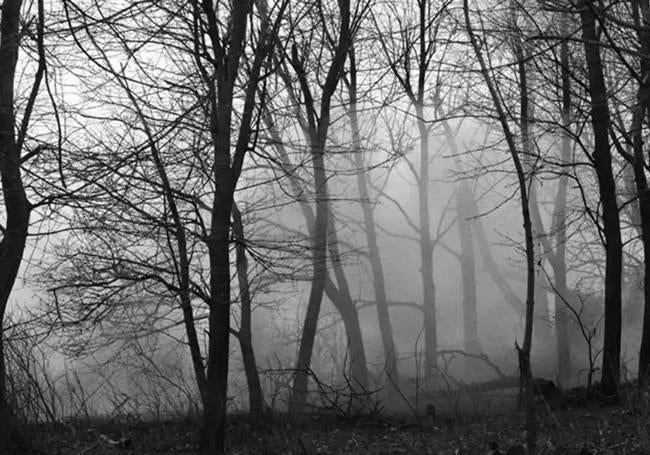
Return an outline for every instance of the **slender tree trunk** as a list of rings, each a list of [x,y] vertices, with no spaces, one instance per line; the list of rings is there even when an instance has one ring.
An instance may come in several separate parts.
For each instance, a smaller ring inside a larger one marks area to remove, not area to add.
[[[324,166],[324,154],[325,138],[317,138],[312,143],[312,161],[314,169],[314,190],[316,197],[316,213],[314,229],[312,268],[313,272],[312,284],[300,342],[299,350],[290,406],[290,411],[295,413],[304,412],[307,401],[308,391],[308,382],[313,348],[315,339],[325,283],[327,278],[327,242],[329,211],[329,205],[326,174]]]
[[[460,252],[459,260],[461,268],[463,300],[462,304],[464,337],[464,348],[468,353],[480,354],[482,350],[478,333],[476,263],[474,238],[472,226],[479,222],[473,219],[477,216],[476,206],[473,193],[468,183],[464,181],[456,189],[455,194],[457,205]],[[445,136],[453,156],[459,157],[460,155],[454,135],[447,121],[442,121]],[[438,116],[444,118],[444,114],[438,108]],[[457,167],[460,171],[460,163],[456,162]],[[486,243],[483,248],[489,248]]]
[[[252,301],[248,276],[248,261],[246,253],[244,230],[241,213],[236,204],[233,204],[232,219],[232,229],[236,244],[236,259],[240,301],[241,305],[240,328],[237,336],[240,346],[248,388],[249,400],[249,413],[251,417],[256,418],[262,417],[264,413],[264,401],[262,389],[256,362],[252,339]]]
[[[341,314],[344,324],[347,336],[348,350],[350,354],[350,378],[353,391],[361,393],[367,390],[368,380],[367,364],[364,346],[358,317],[358,313],[351,297],[349,286],[341,261],[340,254],[338,248],[338,239],[336,228],[335,218],[331,210],[329,216],[328,239],[327,243],[329,251],[329,255],[332,266],[338,285],[339,293],[342,299],[337,299],[337,302],[333,302]]]
[[[437,345],[437,334],[435,286],[433,276],[433,248],[430,230],[429,195],[429,130],[423,120],[424,116],[423,105],[416,105],[416,113],[418,117],[418,126],[420,141],[420,160],[418,182],[419,210],[419,222],[420,234],[419,245],[421,265],[423,306],[424,324],[424,339],[425,343],[424,356],[424,379],[428,380],[434,377],[436,367]]]
[[[464,349],[470,354],[481,354],[481,347],[478,334],[477,300],[476,291],[476,264],[474,249],[474,241],[472,232],[473,194],[467,182],[462,182],[456,190],[458,217],[458,224],[460,243],[460,259],[463,301],[462,305],[464,336]]]
[[[537,279],[535,289],[535,337],[540,340],[551,340],[553,336],[551,329],[551,319],[549,311],[549,302],[544,283],[541,279]],[[531,209],[531,213],[534,235],[539,237],[545,235],[542,218],[535,215],[539,213],[538,206],[539,208],[536,192],[536,186],[533,178],[529,185],[529,202]],[[542,356],[546,362],[551,361],[553,356],[552,351],[544,346],[540,346],[543,351]],[[542,258],[542,254],[541,241],[536,244],[536,256]],[[527,152],[523,152],[528,156]]]
[[[553,270],[555,291],[554,303],[555,307],[556,337],[558,372],[558,380],[560,387],[566,387],[570,384],[571,362],[569,335],[569,316],[566,304],[568,300],[566,260],[566,219],[568,175],[564,172],[559,179],[554,211],[554,227],[556,239],[556,248],[551,262]],[[571,97],[569,60],[567,39],[563,39],[560,46],[561,60],[562,102],[562,121],[563,129],[562,133],[561,154],[562,163],[568,163],[570,159],[570,141]],[[568,25],[569,17],[567,13],[563,13],[561,20],[562,34],[563,38],[568,36]]]
[[[397,392],[400,386],[400,378],[395,347],[386,291],[384,272],[379,247],[373,210],[369,198],[365,173],[357,172],[357,179],[360,198],[364,219],[364,230],[368,244],[368,254],[373,276],[373,283],[379,326],[384,352],[384,370],[386,374],[386,386],[388,393],[388,402],[398,399]],[[363,166],[363,160],[360,154],[362,150],[358,149],[355,156],[356,165],[360,170]]]
[[[644,306],[643,327],[639,361],[639,369],[638,373],[639,383],[643,385],[647,384],[650,371],[650,192],[645,172],[645,161],[643,155],[642,121],[645,108],[640,101],[634,110],[632,131],[633,137],[634,161],[634,172],[640,215],[644,256]],[[650,88],[645,84],[639,89],[639,101],[644,97],[650,96]]]
[[[637,106],[634,113],[632,129],[634,155],[633,160],[634,175],[637,194],[641,225],[644,255],[644,304],[643,327],[639,358],[638,380],[640,385],[646,386],[650,378],[650,191],[645,172],[645,160],[643,152],[643,121],[650,113],[650,57],[648,57],[650,50],[650,32],[646,31],[650,23],[650,2],[646,0],[640,0],[638,4],[642,26],[638,33],[642,48],[641,69],[641,79],[638,94]]]
[[[599,185],[600,199],[602,206],[603,228],[606,254],[605,289],[605,320],[601,386],[601,392],[608,396],[617,396],[620,376],[621,326],[621,294],[622,246],[619,216],[609,139],[610,120],[603,66],[600,54],[599,38],[596,29],[596,16],[594,9],[599,6],[585,0],[581,0],[578,4],[580,11],[582,34],[585,52],[589,83],[588,90],[591,100],[591,113],[594,136],[594,146],[593,159]]]
[[[523,221],[525,242],[527,278],[526,285],[526,313],[523,346],[517,348],[521,378],[525,389],[524,399],[526,414],[526,440],[529,453],[533,455],[537,454],[537,436],[536,413],[534,398],[534,388],[530,356],[532,345],[535,287],[535,250],[527,186],[526,176],[512,132],[509,125],[507,115],[501,103],[501,97],[493,81],[489,70],[482,53],[481,47],[471,25],[468,0],[463,0],[463,8],[465,23],[469,36],[471,45],[478,61],[482,75],[494,104],[508,147],[516,171]],[[525,117],[529,111],[527,106],[529,92],[526,80],[526,72],[523,66],[524,61],[520,52],[515,47],[515,54],[518,60],[519,68],[520,108]]]
[[[180,300],[184,326],[186,331],[195,378],[200,395],[203,407],[207,406],[207,393],[206,374],[195,324],[191,298],[190,281],[190,257],[188,251],[185,231],[186,227],[183,222],[179,212],[176,198],[166,169],[160,154],[157,143],[147,118],[143,113],[137,100],[126,83],[124,87],[137,113],[148,140],[151,154],[159,177],[164,199],[169,208],[171,219],[173,224],[167,228],[166,233],[168,235],[170,244],[175,242],[177,250],[177,255],[172,251],[172,256],[179,283],[177,294]]]
[[[352,134],[354,161],[357,168],[357,181],[359,193],[359,201],[362,209],[364,224],[364,230],[368,244],[368,255],[373,277],[373,283],[379,326],[384,353],[384,370],[386,374],[386,385],[388,403],[393,403],[397,402],[400,382],[394,341],[387,300],[384,271],[379,248],[374,214],[369,194],[366,173],[364,169],[364,163],[357,109],[357,84],[356,59],[353,47],[350,51],[350,119]]]
[[[291,49],[291,64],[294,68],[301,88],[307,121],[303,126],[308,133],[313,168],[316,211],[314,226],[313,255],[313,278],[299,350],[290,406],[290,411],[300,412],[304,410],[307,399],[309,370],[324,288],[327,280],[327,241],[329,221],[329,198],[328,183],[324,160],[326,143],[330,124],[331,100],[342,76],[349,48],[353,39],[350,17],[350,0],[339,0],[338,5],[340,13],[339,36],[332,53],[332,60],[324,82],[321,86],[322,90],[317,116],[311,88],[307,78],[304,62],[299,55],[298,46],[294,43]]]
[[[367,384],[367,368],[366,358],[357,311],[351,296],[343,268],[339,260],[334,261],[334,257],[338,258],[339,254],[336,245],[333,250],[330,248],[338,286],[332,282],[326,271],[326,283],[324,291],[341,316],[348,341],[348,350],[350,357],[354,363],[350,365],[350,372],[355,384]],[[288,155],[277,130],[270,117],[266,116],[264,120],[273,139],[282,164],[288,175],[295,194],[300,194],[301,189],[293,173],[295,169],[290,163]],[[316,220],[312,209],[305,200],[299,200],[300,207],[306,222],[308,234],[314,239],[316,230]],[[333,223],[329,236],[333,235],[332,242],[336,243],[336,228]]]

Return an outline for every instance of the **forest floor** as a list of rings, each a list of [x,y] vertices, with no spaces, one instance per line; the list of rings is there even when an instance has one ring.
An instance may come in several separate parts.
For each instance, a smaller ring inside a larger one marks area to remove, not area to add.
[[[301,419],[282,417],[263,423],[254,423],[243,416],[230,417],[227,441],[227,453],[234,454],[432,454],[485,455],[498,446],[504,455],[511,446],[524,442],[523,415],[518,413],[498,416],[429,419],[399,418],[371,418],[345,419],[331,415],[321,415]],[[650,454],[650,411],[629,405],[603,406],[594,405],[575,409],[551,411],[539,408],[539,454],[595,455],[600,454]],[[44,453],[55,455],[132,455],[197,453],[198,423],[187,419],[167,422],[133,422],[120,424],[98,421],[81,421],[64,426],[34,428],[31,433]]]

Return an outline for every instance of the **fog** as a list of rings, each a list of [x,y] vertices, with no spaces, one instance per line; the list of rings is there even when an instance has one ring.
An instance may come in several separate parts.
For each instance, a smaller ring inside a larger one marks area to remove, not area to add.
[[[555,60],[557,12],[535,11],[554,50],[538,48],[522,61],[496,31],[502,18],[481,1],[475,16],[498,24],[481,30],[481,44],[472,43],[457,8],[447,5],[438,16],[427,10],[431,26],[416,28],[417,10],[396,11],[391,5],[373,5],[373,14],[357,11],[359,24],[338,50],[335,38],[339,6],[326,1],[327,15],[298,5],[285,14],[278,1],[270,7],[254,4],[232,74],[228,72],[232,20],[229,6],[213,14],[214,25],[186,4],[177,14],[152,2],[145,10],[116,16],[114,28],[99,3],[64,14],[51,4],[52,89],[35,104],[39,122],[26,138],[35,162],[22,165],[31,212],[27,242],[4,322],[8,383],[25,421],[37,421],[102,416],[121,421],[200,415],[214,390],[227,395],[214,400],[231,414],[253,412],[255,380],[261,390],[260,413],[319,411],[423,415],[433,403],[441,416],[491,414],[513,411],[527,324],[532,323],[531,377],[549,380],[566,390],[599,382],[603,360],[606,290],[606,215],[592,145],[597,129],[588,122],[586,82],[573,89],[570,120],[563,119],[560,69],[540,71]],[[637,378],[643,319],[643,239],[632,166],[623,153],[610,162],[623,246],[620,384]],[[527,252],[521,193],[526,193],[532,220],[534,302],[527,303]],[[17,110],[24,116],[30,93],[25,81],[38,75],[36,53],[21,63]],[[505,398],[482,393],[493,385],[513,392]],[[521,71],[530,72],[531,92],[522,94]],[[480,52],[490,53],[490,71],[478,67]],[[534,34],[532,24],[518,18],[522,33]],[[570,64],[582,66],[584,58],[576,49]],[[297,387],[301,375],[307,376],[307,391]],[[630,109],[614,120],[630,123]],[[633,102],[625,101],[610,100],[620,110]],[[534,320],[526,321],[526,311],[534,303]],[[499,96],[493,96],[484,77],[494,83]],[[621,127],[611,135],[633,135]],[[565,313],[566,327],[555,323]]]

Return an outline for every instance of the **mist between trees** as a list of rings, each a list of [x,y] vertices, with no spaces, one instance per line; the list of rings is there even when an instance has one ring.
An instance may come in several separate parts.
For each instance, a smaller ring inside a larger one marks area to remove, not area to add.
[[[496,410],[461,398],[453,403],[444,397],[487,381],[521,381],[529,451],[535,453],[534,377],[551,379],[564,388],[586,385],[616,400],[621,384],[635,379],[644,385],[650,361],[650,202],[647,184],[650,92],[650,6],[646,0],[628,2],[451,0],[436,2],[213,0],[114,2],[4,0],[0,28],[0,167],[3,209],[0,213],[0,315],[3,319],[0,394],[0,453],[17,453],[15,443],[28,444],[21,423],[100,415],[153,417],[194,414],[201,417],[201,453],[223,453],[227,414],[246,411],[260,420],[274,413],[305,413],[321,408],[354,415],[375,412],[422,414],[430,402],[442,413],[488,413]]]

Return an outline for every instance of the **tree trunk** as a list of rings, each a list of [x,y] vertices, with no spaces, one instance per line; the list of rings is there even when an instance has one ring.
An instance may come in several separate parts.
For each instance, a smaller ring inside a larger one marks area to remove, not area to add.
[[[494,83],[482,53],[481,47],[475,35],[470,21],[468,0],[463,0],[463,7],[464,17],[471,44],[480,66],[481,73],[488,89],[500,122],[516,172],[524,230],[526,259],[526,312],[523,347],[516,345],[520,370],[520,376],[525,390],[524,397],[526,416],[526,441],[530,455],[535,455],[537,451],[537,436],[536,413],[530,356],[532,346],[533,324],[535,301],[535,251],[526,176],[516,145],[515,140],[509,125],[507,115],[501,103],[501,97]],[[515,54],[518,61],[519,71],[520,104],[523,117],[527,117],[528,113],[529,91],[526,80],[525,61],[520,48],[515,45]],[[512,11],[515,14],[513,2]]]
[[[643,26],[638,33],[642,48],[641,69],[641,77],[637,103],[634,114],[632,128],[634,157],[633,161],[634,177],[638,199],[644,254],[644,310],[642,336],[640,349],[638,374],[639,384],[643,386],[648,385],[650,374],[650,192],[645,172],[645,160],[643,154],[643,120],[649,115],[650,101],[650,57],[648,57],[650,50],[650,32],[646,29],[650,24],[650,5],[648,0],[639,0],[640,17]]]
[[[28,232],[31,207],[27,199],[20,168],[20,150],[16,141],[14,127],[16,123],[14,111],[14,84],[15,72],[18,55],[21,1],[8,0],[3,3],[0,27],[0,174],[6,218],[6,222],[0,243],[0,454],[22,454],[27,446],[27,441],[14,414],[8,401],[6,385],[6,370],[4,358],[3,323],[8,303],[22,260]]]
[[[605,241],[606,259],[605,284],[605,320],[601,386],[601,392],[607,396],[617,397],[620,376],[621,326],[621,294],[622,246],[619,216],[609,140],[610,122],[603,66],[600,54],[599,39],[596,29],[596,14],[593,10],[600,7],[585,0],[581,0],[578,4],[581,19],[582,33],[589,79],[588,91],[591,99],[591,113],[594,136],[594,146],[593,159],[599,185],[600,201],[602,205],[603,228]]]
[[[476,284],[476,271],[474,247],[471,219],[473,215],[473,197],[471,189],[466,182],[462,182],[456,191],[458,218],[458,225],[460,244],[460,259],[463,301],[462,305],[464,336],[464,348],[466,352],[473,354],[481,354],[481,347],[478,334]]]
[[[326,174],[324,166],[324,153],[325,139],[317,138],[312,143],[312,160],[314,168],[314,190],[316,197],[316,213],[314,229],[312,266],[313,272],[312,284],[300,342],[299,350],[290,406],[290,412],[298,413],[304,412],[307,401],[308,391],[308,383],[312,353],[315,339],[322,300],[327,274],[327,242],[329,210],[329,205]]]
[[[207,408],[204,408],[204,415],[201,439],[202,455],[224,454],[227,399],[227,388],[229,365],[230,311],[230,269],[229,246],[230,218],[232,206],[232,193],[228,194],[227,190],[216,195],[209,242],[210,282],[211,299],[209,312],[207,378]],[[222,187],[219,183],[225,183],[223,178],[217,177],[217,188]],[[222,186],[228,188],[229,184]]]
[[[240,325],[238,336],[248,387],[249,399],[249,413],[251,417],[256,418],[262,417],[264,413],[264,401],[262,389],[256,362],[252,339],[252,301],[248,276],[248,261],[246,253],[244,230],[241,215],[237,205],[233,203],[232,220],[233,235],[236,242],[236,257],[240,302],[241,306]]]
[[[400,378],[395,347],[386,291],[384,271],[379,249],[374,215],[369,198],[365,173],[357,172],[357,179],[360,198],[364,219],[364,230],[368,244],[368,255],[373,277],[373,285],[377,310],[378,320],[384,353],[384,369],[386,376],[386,389],[388,394],[387,398],[389,403],[394,403],[399,398],[397,393],[400,387]],[[357,167],[361,169],[363,162],[360,149],[356,149],[355,160]]]
[[[553,338],[551,328],[551,320],[549,310],[549,302],[545,287],[542,280],[536,280],[535,293],[535,337],[540,340],[550,340]],[[534,234],[538,238],[545,235],[545,231],[541,217],[534,216],[539,213],[534,178],[531,177],[531,182],[529,186],[529,202],[531,209],[531,215]],[[551,360],[552,354],[549,349],[543,348],[543,358],[547,361]],[[536,243],[536,255],[542,259],[542,253],[541,242]],[[527,156],[531,156],[527,153],[532,153],[532,149],[530,152],[524,152]]]
[[[354,162],[357,169],[357,181],[359,193],[359,201],[362,209],[364,224],[364,230],[368,244],[368,255],[373,277],[373,285],[379,326],[384,353],[384,371],[386,375],[386,387],[388,403],[395,403],[398,399],[398,393],[400,382],[392,328],[388,306],[385,283],[384,271],[379,249],[374,214],[370,199],[364,163],[357,109],[358,96],[357,91],[357,82],[356,59],[353,46],[350,50],[350,110],[349,114],[352,132]]]
[[[455,194],[457,206],[460,253],[459,259],[461,268],[463,300],[462,304],[464,337],[464,349],[470,354],[480,354],[482,350],[478,333],[476,266],[475,247],[472,226],[479,222],[475,218],[477,214],[473,192],[467,182],[463,181],[456,189]],[[453,156],[460,157],[460,155],[454,135],[447,121],[442,121],[445,136]],[[444,118],[444,114],[438,106],[438,116]],[[459,157],[455,166],[460,170]]]
[[[420,232],[419,245],[421,265],[422,285],[422,307],[424,318],[424,338],[425,342],[424,355],[424,379],[429,380],[433,378],[436,371],[437,339],[436,305],[435,286],[433,276],[433,248],[430,230],[429,197],[429,130],[423,120],[424,114],[422,105],[416,105],[416,111],[418,118],[418,127],[420,139],[420,160],[418,182],[419,210],[419,224]]]
[[[338,286],[331,281],[326,271],[326,283],[324,291],[341,316],[348,341],[348,351],[351,359],[356,359],[354,365],[351,365],[350,372],[353,378],[357,378],[353,383],[367,384],[367,375],[366,358],[357,311],[350,294],[344,269],[332,259],[335,270]],[[294,168],[291,164],[287,153],[280,136],[270,117],[266,116],[264,120],[279,155],[282,165],[285,169],[295,194],[301,194],[301,189],[297,181],[294,177]],[[307,225],[308,235],[314,238],[316,230],[316,221],[313,211],[307,202],[303,199],[298,201]],[[333,257],[339,257],[338,250],[334,247]],[[335,226],[333,226],[334,236],[332,241],[336,243]]]
[[[554,211],[554,228],[556,239],[555,251],[551,263],[553,269],[555,293],[554,301],[555,309],[556,343],[558,371],[558,382],[560,386],[565,388],[570,384],[571,362],[569,335],[569,315],[567,307],[568,298],[567,285],[566,254],[566,218],[568,175],[564,172],[559,179]],[[561,149],[561,157],[562,163],[568,163],[570,159],[570,123],[571,101],[569,60],[567,39],[563,39],[560,46],[561,60],[562,100],[562,121],[563,127]],[[569,17],[567,13],[563,13],[561,18],[562,36],[567,38]]]
[[[329,216],[328,239],[327,243],[329,251],[330,259],[336,280],[337,280],[340,298],[333,302],[341,315],[344,324],[347,337],[347,346],[350,356],[350,384],[353,391],[357,393],[362,393],[367,390],[368,380],[367,364],[364,346],[357,311],[354,303],[351,297],[349,286],[341,261],[338,249],[338,238],[336,230],[335,218],[331,210]]]

